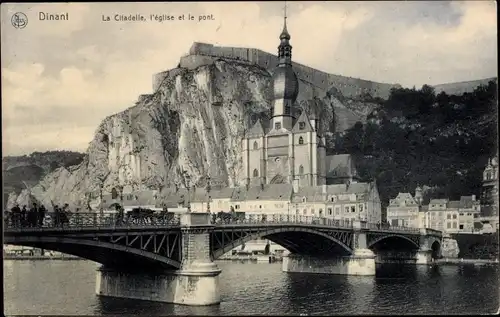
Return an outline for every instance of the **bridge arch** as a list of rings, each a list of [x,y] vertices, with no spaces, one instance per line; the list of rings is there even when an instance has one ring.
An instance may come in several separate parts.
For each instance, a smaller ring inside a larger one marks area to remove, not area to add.
[[[370,241],[367,248],[377,251],[376,250],[404,249],[412,249],[414,250],[419,249],[420,245],[415,241],[403,235],[395,234],[387,234],[376,238]]]
[[[86,239],[78,239],[67,237],[41,236],[19,236],[14,238],[6,238],[4,243],[9,244],[26,246],[61,252],[81,257],[111,267],[118,267],[122,266],[130,268],[133,268],[135,264],[142,269],[146,266],[152,269],[178,269],[182,266],[180,262],[155,253],[123,245],[101,241],[90,240]]]
[[[323,232],[309,228],[295,227],[281,227],[277,228],[269,228],[253,232],[240,238],[229,241],[220,247],[212,247],[212,258],[216,259],[226,253],[250,241],[260,238],[267,239],[285,248],[294,254],[311,255],[325,255],[329,254],[340,255],[352,255],[353,251],[350,245],[351,237],[347,231],[342,240]],[[213,235],[211,238],[216,239]]]

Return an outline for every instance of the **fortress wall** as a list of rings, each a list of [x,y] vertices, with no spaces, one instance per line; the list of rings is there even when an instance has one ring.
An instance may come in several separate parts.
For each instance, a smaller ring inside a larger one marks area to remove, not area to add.
[[[293,68],[299,78],[325,91],[329,90],[332,86],[338,89],[344,96],[352,98],[357,97],[364,93],[368,93],[374,97],[388,98],[391,87],[397,86],[390,84],[380,83],[354,78],[331,74],[297,63],[293,62]],[[191,69],[212,63],[216,57],[246,61],[256,64],[271,71],[276,67],[278,61],[277,56],[258,49],[230,47],[221,47],[210,44],[202,43],[194,43],[189,51],[189,55],[181,58],[181,67]],[[153,88],[155,89],[168,72],[163,72],[154,76],[154,80]]]

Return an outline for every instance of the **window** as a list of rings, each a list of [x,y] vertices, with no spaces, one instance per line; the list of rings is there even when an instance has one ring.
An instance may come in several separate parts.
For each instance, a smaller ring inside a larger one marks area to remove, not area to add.
[[[463,213],[459,213],[460,216],[463,216],[465,214]]]
[[[328,208],[328,215],[332,215],[333,213],[332,208]]]
[[[253,173],[253,177],[258,177],[259,174],[257,169],[254,169]]]
[[[301,164],[299,167],[299,174],[304,174],[304,168]]]
[[[464,229],[464,225],[462,223],[460,226],[459,224],[459,229],[462,230]]]
[[[457,227],[457,223],[455,222],[453,222],[453,229],[456,229]]]
[[[311,214],[314,215],[315,213],[315,211],[313,207],[311,210]]]
[[[258,143],[255,141],[253,144],[253,150],[257,150],[258,148]]]
[[[303,211],[304,216],[305,215],[307,214],[307,210],[305,208]]]
[[[304,142],[303,137],[299,137],[299,139],[298,143],[300,144],[304,144]]]
[[[299,122],[299,129],[301,130],[305,129],[305,122]]]
[[[335,214],[338,215],[340,214],[340,206],[336,206],[335,209]]]
[[[447,229],[450,229],[451,227],[451,223],[447,223]]]
[[[354,213],[356,212],[356,210],[355,206],[351,206],[351,212]]]
[[[307,202],[306,201],[306,197],[303,197],[302,200],[303,203]]]
[[[275,129],[277,130],[281,129],[281,123],[280,122],[276,122],[275,125]]]
[[[291,109],[290,105],[285,105],[285,114],[288,115],[292,112],[290,111]]]
[[[319,215],[321,216],[323,214],[323,210],[321,209],[319,209]]]
[[[359,204],[359,211],[362,212],[363,212],[364,208],[363,210],[363,204]]]
[[[449,213],[447,216],[447,219],[451,219],[451,215]]]
[[[467,216],[471,216],[473,214],[471,213],[467,213]]]
[[[345,213],[348,213],[349,211],[349,206],[345,206]]]

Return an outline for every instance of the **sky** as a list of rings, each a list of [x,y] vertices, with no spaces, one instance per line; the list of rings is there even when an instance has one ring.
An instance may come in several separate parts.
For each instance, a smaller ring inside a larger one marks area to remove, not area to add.
[[[2,127],[2,148],[4,156],[28,154],[34,151],[61,150],[86,151],[96,129],[104,118],[132,106],[140,94],[152,93],[152,74],[176,67],[181,56],[187,53],[192,43],[196,41],[223,46],[253,47],[276,54],[283,22],[284,2],[211,2],[179,3],[115,3],[1,4]],[[330,73],[388,83],[398,83],[406,87],[473,80],[497,76],[497,5],[491,1],[442,1],[333,2],[287,2],[287,23],[293,49],[293,60]],[[107,15],[113,20],[115,14],[143,14],[147,22],[131,22],[103,21]],[[40,12],[69,14],[69,21],[39,21]],[[25,13],[29,23],[22,29],[14,28],[10,20],[16,11]],[[175,21],[148,21],[151,14],[176,16]],[[213,15],[213,20],[198,21],[199,15]],[[187,20],[188,13],[195,17],[194,21]],[[177,19],[183,13],[186,20]]]

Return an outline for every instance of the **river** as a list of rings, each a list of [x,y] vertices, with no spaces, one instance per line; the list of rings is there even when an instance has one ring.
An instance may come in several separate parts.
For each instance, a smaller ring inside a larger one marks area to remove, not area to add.
[[[315,315],[338,314],[460,314],[469,315],[495,313],[499,305],[499,267],[443,266],[434,268],[426,266],[382,266],[375,277],[364,277],[287,273],[281,272],[281,264],[218,262],[221,269],[220,282],[222,303],[216,306],[194,307],[136,300],[99,297],[95,295],[95,275],[96,263],[85,261],[4,261],[4,306],[6,315],[100,315],[104,314],[177,315],[256,315],[304,314]]]

